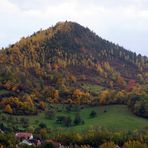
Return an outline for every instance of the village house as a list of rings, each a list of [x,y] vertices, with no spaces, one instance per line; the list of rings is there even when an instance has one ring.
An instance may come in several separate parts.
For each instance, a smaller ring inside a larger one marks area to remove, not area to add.
[[[0,133],[4,134],[4,131],[0,129]]]
[[[21,141],[24,140],[29,140],[33,139],[33,134],[32,133],[24,132],[20,132],[15,134],[16,139],[21,140]]]
[[[38,146],[41,145],[41,141],[38,139],[34,139],[33,134],[32,133],[24,132],[20,132],[15,134],[16,139],[20,140],[19,146],[20,145],[22,145],[23,144],[31,146],[32,145]]]

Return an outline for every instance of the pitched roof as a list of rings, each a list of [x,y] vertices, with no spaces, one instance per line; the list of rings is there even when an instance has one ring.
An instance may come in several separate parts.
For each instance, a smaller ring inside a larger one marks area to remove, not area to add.
[[[15,137],[16,135],[16,138],[23,139],[30,139],[31,137],[32,135],[33,137],[32,133],[22,132],[18,132],[20,133],[16,133]]]

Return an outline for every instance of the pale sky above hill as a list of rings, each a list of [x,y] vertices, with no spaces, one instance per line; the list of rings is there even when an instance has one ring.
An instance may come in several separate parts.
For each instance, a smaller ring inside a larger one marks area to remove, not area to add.
[[[22,36],[26,36],[30,35],[34,32],[39,30],[42,28],[44,29],[56,24],[57,22],[66,20],[70,21],[74,21],[86,27],[88,27],[101,37],[118,44],[132,51],[148,56],[148,0],[0,0],[0,48],[5,47],[19,40]]]

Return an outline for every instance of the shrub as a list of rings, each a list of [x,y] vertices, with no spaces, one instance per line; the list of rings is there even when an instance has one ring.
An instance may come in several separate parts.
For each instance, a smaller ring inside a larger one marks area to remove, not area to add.
[[[45,112],[45,117],[49,119],[51,119],[55,118],[56,112],[53,110],[49,110]]]
[[[39,127],[42,128],[47,128],[46,124],[42,122],[42,123],[39,124]]]
[[[115,142],[105,142],[107,143],[103,143],[103,144],[98,147],[100,148],[116,148],[117,146],[113,143]]]
[[[93,112],[92,110],[89,116],[92,118],[96,117],[97,115],[96,111],[93,110]]]
[[[79,113],[77,113],[75,117],[73,122],[74,122],[75,125],[79,125],[82,121],[81,117]]]

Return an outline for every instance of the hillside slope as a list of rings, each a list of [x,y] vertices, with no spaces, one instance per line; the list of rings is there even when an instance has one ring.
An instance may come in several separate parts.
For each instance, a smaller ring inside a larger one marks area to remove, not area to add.
[[[0,51],[0,88],[4,90],[9,91],[15,96],[23,99],[28,100],[26,96],[29,95],[38,103],[37,97],[43,101],[47,100],[50,102],[65,102],[65,97],[68,103],[73,101],[78,103],[81,100],[73,100],[79,96],[83,96],[89,100],[86,101],[91,102],[92,96],[97,97],[100,90],[108,89],[113,90],[122,90],[131,89],[131,84],[133,87],[136,83],[141,85],[148,84],[148,58],[134,53],[103,39],[88,29],[76,23],[75,22],[58,22],[56,25],[45,30],[41,30],[28,37],[24,38],[7,48]],[[91,90],[93,86],[95,91]]]

